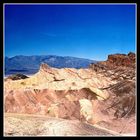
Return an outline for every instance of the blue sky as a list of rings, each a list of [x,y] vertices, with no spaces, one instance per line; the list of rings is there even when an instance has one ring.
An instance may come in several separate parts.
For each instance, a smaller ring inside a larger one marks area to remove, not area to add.
[[[108,55],[108,54],[121,53],[127,53],[131,51],[135,52],[135,48],[136,44],[135,39],[136,38],[135,31],[135,4],[127,5],[90,5],[74,5],[70,4],[56,5],[16,5],[5,4],[5,14],[4,18],[5,26],[5,56],[11,57],[17,55],[48,55],[71,56],[85,58],[96,60],[106,60]]]

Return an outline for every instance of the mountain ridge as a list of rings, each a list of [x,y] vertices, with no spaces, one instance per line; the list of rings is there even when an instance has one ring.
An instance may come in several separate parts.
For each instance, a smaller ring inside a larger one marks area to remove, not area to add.
[[[73,68],[87,68],[91,63],[95,63],[98,61],[88,59],[75,57],[67,56],[48,55],[30,55],[32,56],[16,55],[18,56],[10,57],[5,56],[5,74],[14,74],[18,72],[20,72],[24,74],[33,74],[37,72],[41,63],[46,63],[53,67],[58,68],[66,68],[64,67]]]

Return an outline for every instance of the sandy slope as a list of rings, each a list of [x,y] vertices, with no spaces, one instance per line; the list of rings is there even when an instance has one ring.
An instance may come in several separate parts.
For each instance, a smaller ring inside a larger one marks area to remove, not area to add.
[[[93,126],[92,125],[85,123],[81,123],[80,121],[76,120],[69,120],[57,118],[53,118],[39,115],[19,114],[13,113],[5,113],[5,120],[4,125],[5,131],[4,135],[7,136],[49,136],[108,136],[119,135],[118,133],[108,130],[98,126],[99,125]]]

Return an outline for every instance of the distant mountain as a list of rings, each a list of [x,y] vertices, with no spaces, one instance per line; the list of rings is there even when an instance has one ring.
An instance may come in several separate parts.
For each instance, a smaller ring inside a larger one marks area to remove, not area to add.
[[[67,56],[65,57],[53,55],[41,55],[35,56],[37,55],[32,56],[28,56],[18,55],[19,56],[10,57],[12,58],[5,57],[5,73],[6,75],[13,74],[17,73],[30,74],[36,73],[39,69],[40,64],[42,63],[46,63],[52,67],[58,68],[62,68],[66,67],[71,68],[87,68],[91,63],[95,63],[98,61],[92,60],[81,58],[71,57]]]

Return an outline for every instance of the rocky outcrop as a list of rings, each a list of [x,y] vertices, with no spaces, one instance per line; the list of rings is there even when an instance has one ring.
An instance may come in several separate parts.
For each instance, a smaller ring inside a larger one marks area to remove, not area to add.
[[[5,81],[8,80],[17,80],[29,78],[29,77],[25,75],[18,73],[20,74],[16,74],[8,76],[5,80]]]
[[[110,99],[106,102],[110,102],[110,107],[109,105],[108,109],[112,109],[114,112],[114,116],[119,117],[127,117],[134,113],[135,111],[135,96],[136,98],[135,91],[135,79],[136,75],[135,66],[135,59],[136,61],[135,54],[131,52],[127,54],[129,55],[121,54],[109,55],[107,61],[96,63],[98,64],[91,64],[89,68],[98,73],[101,73],[103,76],[111,78],[111,80],[115,81],[117,83],[111,84],[107,87],[103,88],[100,89],[105,90],[110,93]]]
[[[135,67],[135,53],[130,52],[130,53],[127,54],[129,55],[123,54],[118,54],[108,55],[108,57],[107,61],[103,61],[99,62],[96,64],[92,64],[91,63],[90,68],[96,67],[94,68],[98,67],[102,69],[107,69],[105,68],[111,69],[115,69],[113,68],[117,66],[126,67]]]
[[[121,66],[130,67],[134,66],[135,62],[135,54],[131,52],[129,53],[127,54],[129,55],[121,54],[109,55],[108,58],[107,63],[111,65],[112,64],[114,66]]]
[[[91,69],[97,72],[102,73],[107,77],[111,77],[112,81],[113,80],[119,81],[128,79],[135,80],[135,76],[136,72],[135,70],[136,64],[135,59],[136,61],[135,54],[131,52],[129,53],[127,54],[129,55],[123,54],[119,54],[109,55],[107,61],[103,61],[96,64],[92,64],[90,65],[90,69]]]

